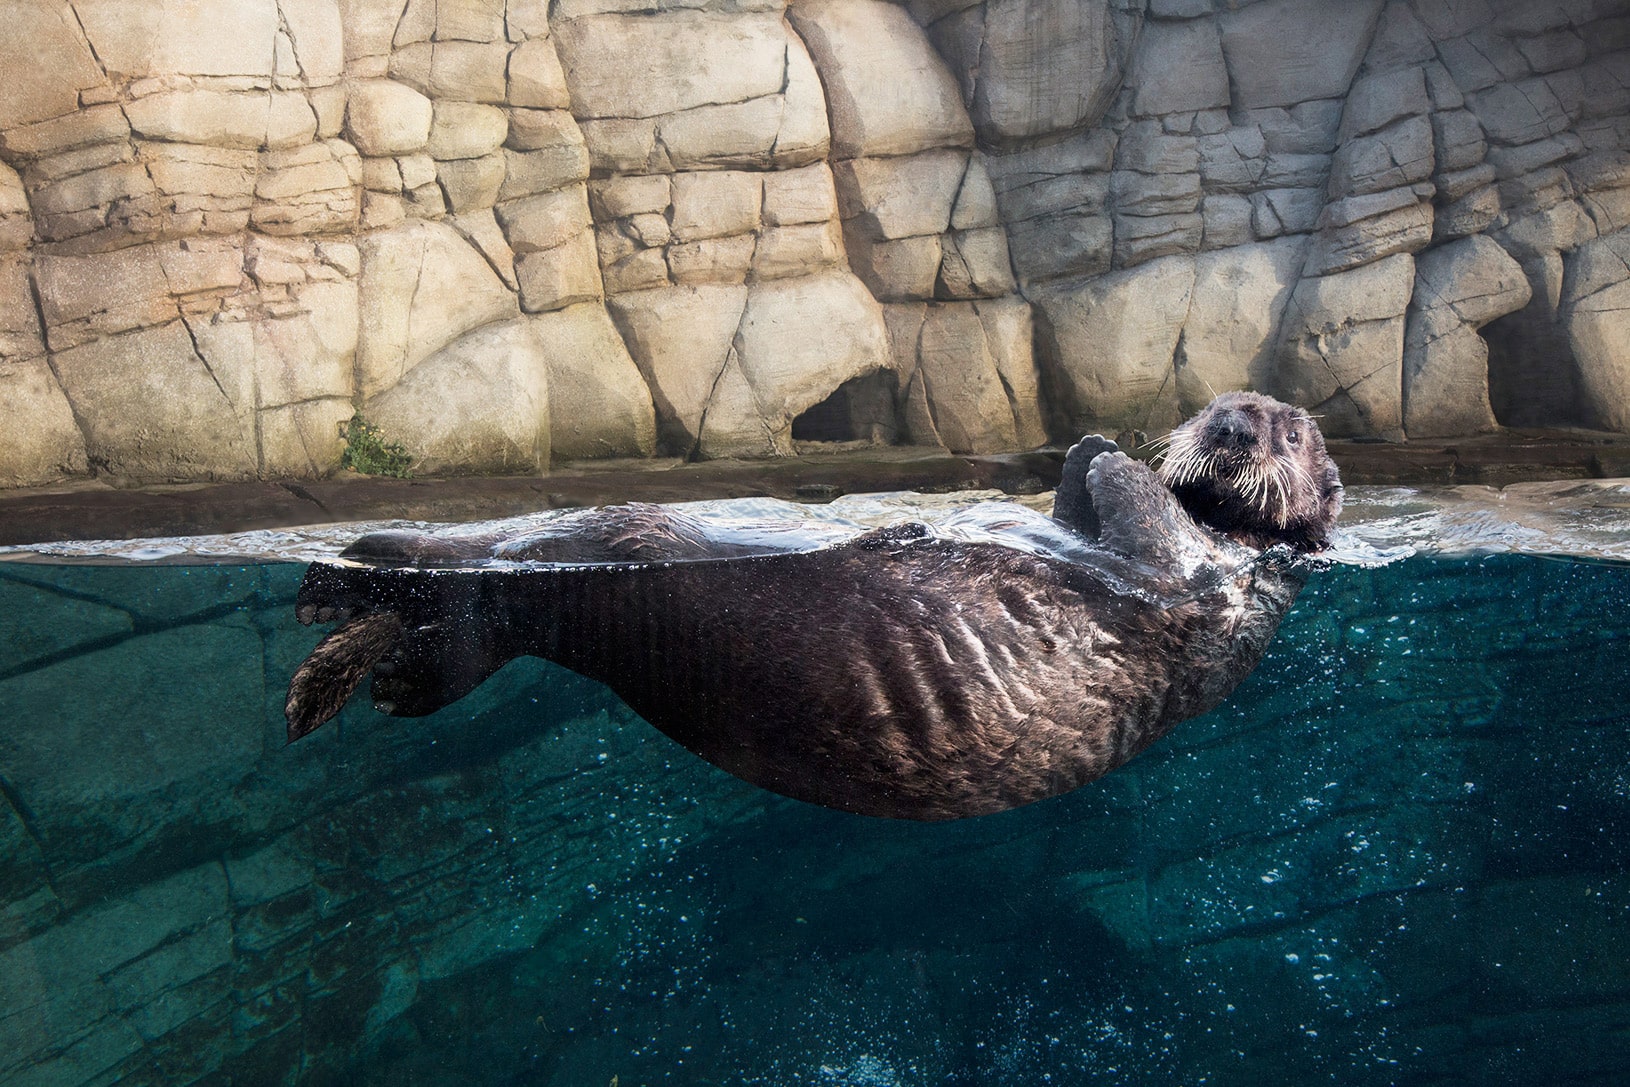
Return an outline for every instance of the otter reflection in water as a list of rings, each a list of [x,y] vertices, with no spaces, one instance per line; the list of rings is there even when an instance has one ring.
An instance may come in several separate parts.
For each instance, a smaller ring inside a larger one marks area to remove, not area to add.
[[[286,707],[291,742],[332,718],[367,673],[376,709],[397,716],[424,716],[462,697],[517,655],[542,656],[607,684],[646,720],[703,758],[747,781],[789,796],[854,813],[933,820],[995,812],[1066,792],[1121,765],[1181,721],[1213,708],[1253,669],[1304,581],[1298,556],[1325,548],[1341,504],[1341,485],[1315,425],[1303,411],[1255,394],[1227,393],[1172,434],[1160,476],[1101,438],[1087,438],[1068,451],[1051,518],[1007,502],[974,505],[933,526],[913,522],[862,533],[816,525],[750,524],[722,528],[660,506],[630,505],[571,514],[528,536],[503,538],[384,532],[361,537],[334,563],[313,565],[298,592],[300,621],[341,621],[294,675]]]

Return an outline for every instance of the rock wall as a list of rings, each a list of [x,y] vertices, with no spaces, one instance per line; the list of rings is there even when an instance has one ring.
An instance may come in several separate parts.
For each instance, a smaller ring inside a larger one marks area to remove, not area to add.
[[[554,457],[788,455],[800,439],[920,442],[973,453],[1025,447],[1091,430],[1159,430],[1222,389],[1251,385],[1310,406],[1334,435],[1445,437],[1508,425],[1571,424],[1630,430],[1630,249],[1630,4],[1622,0],[910,0],[704,0],[672,6],[584,0],[0,0],[11,27],[0,58],[0,486],[93,474],[124,482],[326,475],[339,464],[339,424],[357,410],[413,451],[423,472],[543,472]]]
[[[1330,570],[1311,584],[1261,667],[1221,710],[1185,725],[1125,768],[1063,799],[947,826],[868,820],[771,797],[700,762],[635,718],[602,688],[537,661],[516,662],[463,701],[425,720],[390,720],[359,701],[316,736],[286,747],[280,710],[288,676],[318,636],[291,618],[299,566],[0,568],[0,1047],[0,1081],[44,1087],[121,1084],[714,1083],[982,1084],[1100,1079],[1136,1085],[1623,1083],[1630,1070],[1623,1034],[1630,1003],[1630,793],[1624,769],[1630,592],[1623,566],[1499,558]]]

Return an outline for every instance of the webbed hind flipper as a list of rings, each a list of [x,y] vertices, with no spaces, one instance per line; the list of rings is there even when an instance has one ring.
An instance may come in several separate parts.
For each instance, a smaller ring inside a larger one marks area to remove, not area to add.
[[[326,636],[315,648],[295,673],[291,681],[285,707],[288,741],[292,743],[315,730],[338,713],[363,678],[391,649],[402,629],[401,616],[393,611],[376,611],[349,620]]]
[[[1097,540],[1100,529],[1100,519],[1087,484],[1087,474],[1093,460],[1102,453],[1119,451],[1116,443],[1099,435],[1092,435],[1083,438],[1070,448],[1065,458],[1061,479],[1054,496],[1053,517],[1089,539]]]
[[[320,643],[292,678],[286,710],[291,741],[306,735],[336,714],[365,675],[373,673],[371,692],[377,710],[397,716],[421,716],[435,711],[467,694],[516,655],[505,647],[506,628],[494,595],[505,575],[500,572],[360,566],[316,563],[308,569],[297,596],[297,617],[304,623],[338,620],[343,624]]]

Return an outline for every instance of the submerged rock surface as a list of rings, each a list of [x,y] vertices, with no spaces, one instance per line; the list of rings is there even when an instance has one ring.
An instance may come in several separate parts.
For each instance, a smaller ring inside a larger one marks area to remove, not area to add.
[[[1630,789],[1623,772],[1630,580],[1625,567],[1507,557],[1335,568],[1314,579],[1261,667],[1222,709],[1184,726],[1131,765],[1066,798],[942,828],[864,820],[777,799],[692,759],[591,683],[533,660],[514,663],[475,695],[423,722],[394,722],[354,705],[331,734],[284,746],[282,687],[315,636],[289,619],[300,567],[0,566],[0,1078],[37,1084],[514,1082],[975,1083],[1108,1076],[1125,1083],[1313,1081],[1360,1083],[1612,1081],[1630,1072],[1616,1035],[1629,1013]]]

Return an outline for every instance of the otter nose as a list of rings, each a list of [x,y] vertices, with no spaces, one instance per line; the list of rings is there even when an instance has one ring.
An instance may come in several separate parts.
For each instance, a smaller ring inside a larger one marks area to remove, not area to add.
[[[1219,447],[1233,449],[1247,449],[1255,444],[1255,433],[1251,422],[1238,412],[1226,411],[1218,414],[1211,422],[1208,429],[1213,440]]]

